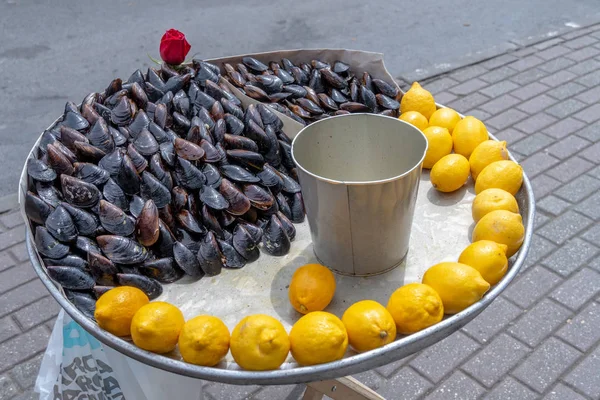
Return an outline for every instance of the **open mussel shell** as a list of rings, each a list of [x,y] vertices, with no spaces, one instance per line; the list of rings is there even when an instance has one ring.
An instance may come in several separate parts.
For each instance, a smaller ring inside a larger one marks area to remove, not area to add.
[[[223,267],[222,258],[224,258],[214,234],[209,231],[203,239],[198,252],[197,257],[200,267],[206,276],[214,276],[220,274]]]
[[[96,298],[90,294],[86,292],[75,291],[67,289],[65,289],[65,293],[69,301],[81,312],[89,319],[95,320]]]
[[[60,266],[48,266],[47,269],[48,275],[57,282],[64,288],[69,289],[80,290],[91,289],[95,284],[94,278],[88,273],[76,267]]]
[[[88,270],[88,265],[87,261],[82,258],[78,256],[70,254],[66,256],[59,259],[49,258],[43,258],[44,265],[49,266],[65,266],[74,267],[86,271]]]
[[[177,265],[172,257],[167,257],[148,261],[138,267],[141,273],[162,283],[171,283],[176,281],[183,277],[184,273]]]
[[[78,233],[76,227],[72,218],[68,211],[61,205],[55,208],[45,221],[45,226],[50,234],[61,242],[72,242],[76,240]]]
[[[26,215],[34,222],[40,224],[44,224],[47,218],[54,208],[51,206],[32,192],[28,191],[25,196],[25,204],[24,206]]]
[[[98,253],[92,252],[87,253],[87,262],[91,273],[97,285],[114,286],[117,284],[116,279],[116,274],[120,272],[116,266],[109,259]]]
[[[148,252],[145,247],[142,246],[133,240],[122,236],[110,235],[104,235],[96,237],[96,239],[103,253],[114,263],[127,265],[140,263],[146,260],[148,256]]]
[[[100,200],[99,207],[99,217],[101,225],[110,233],[115,234],[113,235],[127,236],[131,235],[135,229],[135,220],[124,212],[124,211],[115,205],[104,200]]]
[[[56,259],[61,258],[65,256],[69,253],[69,246],[65,245],[61,243],[55,238],[54,238],[46,228],[41,226],[37,226],[35,234],[35,242],[37,250],[43,255],[47,257]]]
[[[173,257],[177,265],[188,275],[194,277],[200,277],[204,275],[204,271],[200,268],[200,264],[193,252],[180,242],[175,242],[173,245]]]
[[[142,275],[125,273],[117,274],[117,280],[119,285],[126,286],[132,286],[137,288],[143,291],[151,301],[161,295],[163,290],[162,285],[156,280]]]
[[[135,225],[135,232],[136,238],[141,245],[148,247],[153,245],[158,241],[160,233],[159,226],[159,215],[158,210],[155,204],[152,200],[147,200],[137,218]]]
[[[32,158],[30,158],[27,163],[27,172],[30,177],[38,181],[43,182],[51,182],[55,180],[57,176],[56,172],[47,164],[44,161]]]
[[[290,238],[288,237],[286,229],[279,218],[274,213],[270,218],[263,231],[262,240],[263,247],[268,254],[275,256],[283,256],[289,252],[291,245]]]
[[[257,244],[257,242],[244,225],[238,224],[234,229],[232,241],[232,244],[235,249],[247,262],[251,262],[255,261],[259,258],[260,254]]]

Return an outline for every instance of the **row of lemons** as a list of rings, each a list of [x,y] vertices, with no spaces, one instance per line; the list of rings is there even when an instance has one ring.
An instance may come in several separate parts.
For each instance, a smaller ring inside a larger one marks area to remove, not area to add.
[[[324,311],[334,297],[336,286],[335,278],[328,268],[317,264],[308,264],[297,269],[290,283],[288,293],[291,305],[303,316],[293,326],[289,334],[278,320],[268,315],[257,314],[244,317],[230,333],[226,325],[216,316],[201,315],[186,321],[181,311],[172,304],[159,301],[150,302],[147,296],[137,288],[124,286],[115,288],[102,295],[97,301],[95,317],[100,327],[118,336],[130,336],[137,347],[160,354],[169,353],[178,346],[184,361],[201,366],[216,366],[231,350],[232,357],[242,369],[259,371],[279,368],[290,352],[299,365],[312,365],[334,361],[343,358],[349,344],[357,352],[369,351],[395,341],[397,334],[412,334],[440,322],[445,314],[455,314],[477,302],[507,271],[509,258],[517,252],[523,241],[524,229],[515,196],[522,184],[522,168],[516,163],[509,160],[505,142],[490,141],[484,123],[471,116],[462,118],[452,108],[437,109],[432,95],[415,82],[402,99],[400,119],[413,124],[423,132],[429,143],[423,165],[430,173],[432,185],[442,193],[459,190],[472,176],[476,194],[472,207],[473,218],[476,223],[471,243],[460,255],[457,262],[443,262],[430,267],[425,273],[421,283],[411,283],[398,288],[390,297],[386,307],[372,300],[359,301],[348,308],[341,318]]]

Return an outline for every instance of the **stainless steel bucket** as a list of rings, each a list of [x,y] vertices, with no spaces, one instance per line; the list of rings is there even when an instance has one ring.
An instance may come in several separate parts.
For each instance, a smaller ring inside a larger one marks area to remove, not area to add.
[[[298,171],[315,254],[322,264],[339,273],[347,275],[366,276],[385,272],[401,264],[407,253],[422,164],[427,148],[427,140],[418,128],[395,118],[371,114],[351,114],[324,119],[302,129],[292,143],[292,156],[298,167]]]

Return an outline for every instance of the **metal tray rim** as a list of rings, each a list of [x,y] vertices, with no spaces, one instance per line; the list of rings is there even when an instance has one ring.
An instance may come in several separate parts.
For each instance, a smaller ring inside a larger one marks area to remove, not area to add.
[[[124,355],[147,365],[183,376],[217,382],[240,385],[280,385],[312,382],[360,373],[401,359],[427,347],[444,338],[464,326],[490,305],[493,300],[509,285],[519,272],[524,263],[532,240],[535,211],[535,202],[531,182],[523,172],[523,185],[521,189],[527,214],[524,240],[516,259],[506,275],[481,300],[459,313],[445,319],[439,323],[417,333],[398,339],[383,347],[325,364],[287,369],[281,369],[269,371],[253,371],[235,370],[198,366],[152,353],[136,347],[133,343],[115,336],[99,328],[95,322],[89,319],[73,306],[47,274],[41,263],[33,244],[33,235],[28,221],[26,219],[26,245],[29,257],[35,271],[44,285],[59,304],[74,320],[99,341]],[[19,189],[19,204],[22,199],[21,189]],[[490,139],[499,140],[490,133]],[[39,139],[34,146],[34,150],[39,145]],[[436,104],[440,108],[445,106]]]

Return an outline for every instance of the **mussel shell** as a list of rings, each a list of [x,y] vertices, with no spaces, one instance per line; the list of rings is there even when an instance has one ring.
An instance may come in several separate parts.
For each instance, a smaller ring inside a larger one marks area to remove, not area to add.
[[[313,68],[319,70],[325,68],[331,68],[331,66],[329,63],[319,60],[314,59],[316,60],[311,60],[311,64]]]
[[[96,242],[90,238],[79,235],[75,243],[75,249],[83,256],[87,256],[87,253],[92,252],[100,253],[101,251]]]
[[[213,187],[213,188],[217,188],[220,186],[221,180],[221,175],[218,169],[214,166],[210,164],[205,164],[202,169],[202,171],[206,178],[206,184]]]
[[[245,196],[249,199],[251,204],[255,207],[260,210],[266,210],[273,206],[275,202],[275,198],[269,191],[258,185],[254,184],[247,184],[243,186],[243,192]]]
[[[259,101],[269,101],[270,99],[267,93],[262,89],[256,86],[248,84],[244,85],[244,90],[247,96]]]
[[[319,115],[324,113],[324,110],[314,102],[306,98],[298,98],[300,99],[296,99],[297,104],[310,113],[315,115]]]
[[[214,276],[219,274],[223,266],[222,261],[222,254],[217,241],[213,233],[209,231],[203,239],[198,252],[197,257],[200,267],[206,276]]]
[[[93,207],[97,203],[100,198],[100,193],[96,186],[71,176],[65,175],[61,175],[61,179],[62,193],[65,200],[75,206],[85,208]]]
[[[178,266],[188,275],[195,277],[200,277],[204,275],[204,271],[200,268],[200,264],[193,252],[180,242],[175,242],[173,245],[173,257]]]
[[[221,101],[223,108],[224,112],[232,115],[241,120],[242,119],[244,114],[242,109],[234,104],[232,102],[225,98],[221,99]]]
[[[60,259],[43,258],[44,265],[49,266],[65,266],[74,267],[86,271],[88,266],[87,262],[82,258],[75,255],[70,254]]]
[[[117,267],[109,259],[98,253],[92,252],[87,253],[87,262],[91,273],[95,280],[96,284],[108,286],[116,286],[116,274],[120,272]]]
[[[153,247],[154,251],[162,257],[171,257],[174,255],[172,250],[175,239],[171,231],[165,223],[161,220],[159,220],[159,230],[160,232],[158,240]]]
[[[222,102],[215,102],[209,111],[210,111],[211,115],[215,121],[217,121],[223,118],[224,118],[224,116],[225,112],[221,103]]]
[[[280,212],[285,215],[288,219],[292,220],[292,214],[290,206],[287,199],[283,193],[277,193],[276,198],[278,206]]]
[[[380,94],[382,94],[393,99],[397,97],[399,93],[398,88],[382,80],[378,79],[372,79],[372,84],[374,85],[374,89]]]
[[[76,154],[78,160],[82,161],[86,161],[94,163],[98,163],[106,154],[105,152],[92,145],[88,143],[82,142],[73,142],[74,153]]]
[[[208,140],[202,139],[200,142],[200,146],[204,152],[205,156],[204,157],[204,161],[208,163],[215,163],[221,161],[223,157],[216,147],[212,145]]]
[[[27,171],[29,176],[38,181],[43,182],[51,182],[55,180],[57,176],[56,172],[47,164],[43,161],[35,158],[30,158],[27,162]]]
[[[199,189],[205,184],[207,180],[203,173],[196,167],[192,163],[182,158],[178,159],[179,164],[179,168],[175,171],[178,183],[180,185],[187,189],[194,190]]]
[[[319,100],[319,104],[325,109],[329,111],[337,111],[339,108],[337,103],[330,97],[327,94],[323,93],[319,93],[318,96]]]
[[[304,221],[305,213],[304,203],[303,201],[302,194],[299,192],[291,196],[288,202],[291,210],[292,216],[291,220],[295,223],[301,223]]]
[[[134,195],[131,200],[129,204],[129,210],[133,216],[137,218],[141,212],[142,209],[145,204],[145,201],[140,197],[136,195]]]
[[[151,121],[147,114],[141,109],[136,115],[129,127],[130,132],[133,139],[136,139],[141,132],[145,129],[148,129]]]
[[[368,110],[372,112],[376,111],[377,107],[377,98],[376,98],[374,93],[366,86],[365,85],[361,85],[359,89],[359,97],[360,101],[370,109]]]
[[[279,174],[283,180],[283,185],[282,189],[284,192],[292,194],[297,193],[301,191],[301,187],[298,182],[297,182],[284,173]]]
[[[54,144],[49,144],[47,147],[48,163],[50,167],[54,170],[56,174],[60,175],[61,174],[72,175],[74,171],[72,163],[66,155],[61,152]],[[56,143],[61,143],[57,141]]]
[[[307,90],[302,86],[295,84],[291,84],[283,87],[283,91],[286,92],[291,93],[293,98],[302,98],[306,96],[307,94]]]
[[[231,114],[225,114],[224,118],[226,123],[227,130],[230,134],[235,135],[240,135],[243,133],[244,129],[244,123],[239,119],[235,116]]]
[[[330,96],[332,100],[338,104],[340,104],[348,102],[348,99],[343,93],[336,89],[332,88],[330,92]]]
[[[231,150],[227,150],[228,159],[244,166],[252,167],[258,170],[261,170],[265,163],[264,157],[259,153],[253,152],[246,150],[233,149]]]
[[[189,210],[183,209],[178,212],[175,216],[180,225],[190,233],[195,234],[202,235],[206,233],[206,228],[202,224],[198,222],[194,216]]]
[[[257,144],[253,140],[248,138],[244,136],[225,134],[224,139],[225,146],[229,149],[235,149],[246,150],[258,153],[259,149]]]
[[[278,78],[282,81],[284,85],[292,84],[295,80],[294,76],[286,70],[284,69],[278,69],[275,73]]]
[[[90,289],[95,285],[94,278],[86,272],[78,268],[65,266],[49,266],[47,269],[48,274],[53,280],[57,282],[63,287],[67,289],[81,290]]]
[[[399,110],[384,109],[386,110],[384,110],[378,113],[381,115],[397,118],[395,117],[398,117],[397,112]]]
[[[98,230],[99,222],[96,217],[92,214],[84,210],[74,207],[64,201],[61,205],[70,215],[79,235],[87,236],[91,236]]]
[[[170,204],[169,204],[164,207],[158,209],[159,215],[159,217],[166,225],[171,231],[172,232],[176,231],[176,224],[174,214],[172,210],[172,208]],[[159,223],[159,229],[160,227],[160,221]]]
[[[110,177],[109,173],[105,170],[98,166],[94,164],[82,162],[76,162],[74,166],[75,177],[81,180],[90,184],[98,186],[103,184],[107,182]]]
[[[161,158],[169,167],[174,168],[177,163],[177,156],[176,156],[173,143],[169,142],[164,143],[160,144],[159,149]]]
[[[141,290],[147,295],[150,300],[154,299],[161,295],[163,290],[161,284],[157,280],[142,275],[132,274],[117,274],[117,280],[119,285],[128,286],[132,286],[137,288]]]
[[[290,241],[293,241],[296,235],[296,228],[295,228],[293,223],[292,222],[285,214],[280,211],[279,210],[276,214],[282,224],[282,225],[286,231],[287,236],[289,237]]]
[[[377,103],[383,108],[391,110],[395,110],[399,109],[400,105],[398,101],[383,94],[377,94],[376,97]]]
[[[86,292],[75,291],[67,289],[65,289],[65,293],[69,301],[83,314],[88,318],[95,321],[96,298],[90,294]]]
[[[210,114],[206,108],[202,107],[201,106],[198,110],[197,115],[200,119],[202,121],[208,126],[210,130],[214,130],[215,122]]]
[[[125,126],[129,124],[131,120],[132,116],[132,112],[131,105],[129,99],[124,95],[119,101],[116,106],[112,109],[110,118],[112,123],[118,126]]]
[[[115,181],[123,190],[127,195],[133,195],[139,193],[140,187],[140,177],[134,164],[130,157],[126,154],[124,154],[119,171],[116,176],[112,177]]]
[[[351,113],[358,113],[371,112],[371,109],[367,106],[361,103],[355,102],[348,102],[340,104],[340,110],[347,111]]]
[[[40,182],[36,182],[35,186],[35,190],[37,194],[42,200],[48,204],[53,207],[57,207],[60,203],[62,199],[62,195],[54,185]]]
[[[138,173],[142,173],[148,165],[148,163],[144,156],[140,154],[134,145],[135,144],[130,144],[127,148],[127,154],[131,159]]]
[[[191,123],[189,119],[185,116],[176,111],[172,113],[172,117],[173,120],[172,129],[179,134],[182,135],[190,129],[191,125]]]
[[[223,99],[224,95],[223,91],[216,82],[208,81],[205,86],[205,92],[213,98],[218,102],[222,97]]]
[[[211,208],[215,210],[222,210],[227,209],[230,205],[228,201],[224,197],[221,193],[211,186],[206,185],[201,189],[199,198],[204,204]]]
[[[220,168],[221,173],[230,180],[238,182],[247,183],[255,183],[260,181],[259,177],[240,166],[231,164],[227,165],[222,165]]]
[[[257,72],[263,72],[268,70],[268,66],[256,59],[252,57],[248,56],[242,58],[242,63],[251,70]]]
[[[262,228],[261,228],[254,224],[243,219],[239,218],[238,218],[237,222],[245,228],[254,240],[255,244],[259,244],[261,241],[262,236],[263,232]]]
[[[295,80],[298,85],[304,86],[308,84],[310,80],[310,75],[309,77],[310,69],[308,72],[299,67],[292,67],[290,71],[289,72],[294,76]]]
[[[161,156],[157,153],[152,156],[149,164],[150,168],[150,172],[158,179],[160,180],[162,184],[170,190],[173,188],[173,180],[170,171],[166,170],[162,162]]]
[[[281,79],[275,75],[257,75],[256,78],[257,82],[264,91],[268,94],[272,94],[276,93],[281,92],[283,87],[283,83]]]
[[[172,204],[175,210],[178,211],[184,208],[187,204],[188,193],[184,188],[177,186],[173,188],[171,192],[172,196]]]
[[[279,171],[274,168],[269,164],[265,164],[262,171],[260,171],[257,175],[260,179],[263,185],[270,188],[272,192],[276,193],[280,191],[283,187],[284,183],[282,175]]]
[[[207,80],[213,81],[214,82],[218,82],[219,78],[218,73],[216,73],[210,68],[205,65],[209,63],[200,62],[197,66],[196,74],[194,78],[200,85],[204,86]]]
[[[73,146],[75,142],[81,142],[88,143],[89,141],[86,136],[82,134],[78,131],[71,128],[64,126],[60,126],[60,141],[68,148],[74,152],[74,146]]]
[[[348,87],[346,80],[338,74],[328,68],[325,68],[320,70],[322,77],[327,84],[336,89],[344,89]]]
[[[251,205],[250,200],[233,184],[227,179],[223,178],[220,186],[219,191],[227,201],[229,203],[229,207],[227,209],[228,212],[234,215],[242,215],[250,209]]]
[[[114,180],[110,179],[106,182],[103,188],[103,197],[109,202],[116,205],[120,208],[125,211],[129,211],[129,201],[120,186],[118,186]]]
[[[348,72],[350,68],[351,67],[347,64],[341,61],[336,61],[333,66],[332,71],[338,74],[344,74]]]
[[[222,228],[218,221],[217,217],[213,214],[207,205],[203,205],[200,213],[202,220],[202,222],[206,228],[212,231],[220,238],[224,238],[224,233]]]
[[[135,229],[135,220],[129,216],[121,209],[115,205],[104,200],[100,200],[99,209],[99,217],[101,225],[109,232],[114,235],[127,236],[132,234]]]
[[[134,141],[133,145],[140,154],[144,156],[150,156],[156,153],[159,149],[159,145],[156,139],[152,133],[146,129],[143,129]]]
[[[153,245],[158,241],[160,232],[159,227],[159,215],[158,210],[155,204],[152,200],[148,200],[144,205],[135,222],[135,233],[137,241],[142,245],[148,247]]]
[[[238,224],[234,229],[233,235],[232,244],[234,248],[246,261],[251,262],[255,261],[260,257],[260,252],[258,248],[257,243],[254,238],[246,228],[243,224]]]
[[[263,247],[268,254],[275,256],[282,256],[288,253],[291,246],[290,239],[287,234],[286,230],[279,218],[275,215],[271,215],[271,216],[263,231],[262,240]]]
[[[35,194],[29,191],[25,194],[25,204],[24,206],[26,215],[34,222],[39,224],[43,224],[54,208],[44,201]]]
[[[109,130],[105,120],[100,117],[92,127],[87,135],[89,143],[106,153],[109,153],[113,151],[115,147],[114,139]]]
[[[89,122],[78,112],[73,111],[69,111],[64,114],[63,122],[62,123],[66,126],[79,131],[85,131],[89,126]]]
[[[174,142],[174,146],[176,154],[180,157],[186,160],[193,161],[202,159],[205,155],[203,148],[196,144],[184,139],[180,138],[176,138]]]
[[[294,168],[295,166],[291,152],[291,145],[288,143],[281,140],[279,140],[281,157],[282,159],[282,165],[286,168]]]
[[[112,176],[117,175],[120,169],[123,158],[123,154],[122,149],[117,149],[112,152],[106,155],[98,162],[98,166],[108,172]]]
[[[49,233],[61,242],[72,242],[76,240],[78,233],[72,218],[68,211],[61,205],[55,208],[45,221],[45,225]]]
[[[144,261],[148,258],[148,252],[145,247],[142,246],[133,240],[122,236],[106,235],[100,235],[96,239],[102,251],[111,261],[115,263],[128,265],[140,263]]]
[[[224,267],[234,269],[238,269],[244,267],[246,264],[246,259],[240,255],[232,245],[226,241],[218,239],[217,238],[217,242],[221,251],[222,257],[222,263]]]
[[[165,83],[164,92],[167,93],[167,92],[176,93],[180,90],[189,82],[191,78],[191,74],[186,74],[182,75],[178,75],[170,77]]]
[[[142,198],[146,199],[152,199],[158,208],[162,208],[171,202],[171,193],[169,189],[165,186],[153,175],[147,171],[143,171],[142,176],[143,182],[141,186],[141,192]]]
[[[162,283],[171,283],[180,279],[185,274],[177,265],[172,257],[167,257],[148,261],[138,267],[139,269],[144,275],[157,280]]]
[[[313,69],[310,74],[310,79],[308,85],[308,87],[315,91],[317,93],[322,93],[325,89],[320,71],[318,70],[320,69]]]

